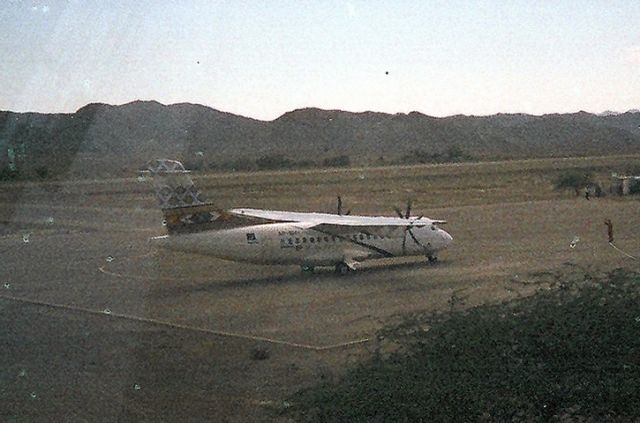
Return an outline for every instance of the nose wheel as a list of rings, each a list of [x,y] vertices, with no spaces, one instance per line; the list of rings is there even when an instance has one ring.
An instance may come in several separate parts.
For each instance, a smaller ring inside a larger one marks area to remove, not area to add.
[[[430,264],[434,264],[437,263],[438,259],[437,256],[433,255],[427,255],[428,261]]]

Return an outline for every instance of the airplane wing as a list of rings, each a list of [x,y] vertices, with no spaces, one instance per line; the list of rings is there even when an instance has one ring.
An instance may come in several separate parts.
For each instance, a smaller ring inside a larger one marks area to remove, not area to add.
[[[350,228],[358,227],[363,230],[367,227],[373,227],[377,228],[388,227],[425,226],[435,224],[445,224],[446,220],[436,220],[424,217],[406,219],[397,217],[371,216],[363,216],[341,215],[325,213],[294,212],[239,208],[227,210],[227,212],[235,216],[262,219],[269,222],[286,222],[299,223],[307,228],[311,228],[320,225],[335,227],[337,230],[339,227]]]

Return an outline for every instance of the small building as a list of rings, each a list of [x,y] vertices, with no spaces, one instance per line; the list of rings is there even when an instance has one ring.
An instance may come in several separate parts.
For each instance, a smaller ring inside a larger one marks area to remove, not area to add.
[[[636,193],[640,193],[640,176],[623,175],[619,175],[614,173],[611,177],[611,181],[610,192],[621,195],[627,195]]]

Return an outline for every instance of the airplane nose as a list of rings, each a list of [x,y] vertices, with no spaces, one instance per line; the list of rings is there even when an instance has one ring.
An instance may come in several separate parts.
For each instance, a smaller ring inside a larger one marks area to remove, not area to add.
[[[443,230],[441,230],[441,235],[443,239],[444,243],[444,247],[448,246],[453,240],[453,238],[450,234]]]

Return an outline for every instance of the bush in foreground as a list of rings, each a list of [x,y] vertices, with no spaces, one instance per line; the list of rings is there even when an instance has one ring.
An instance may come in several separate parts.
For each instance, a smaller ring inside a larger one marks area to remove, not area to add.
[[[401,325],[384,329],[380,335],[401,345],[399,350],[388,355],[378,353],[369,361],[352,370],[338,384],[324,384],[300,393],[290,401],[295,405],[290,412],[296,420],[319,421],[562,421],[568,419],[588,417],[593,421],[630,421],[640,417],[640,277],[636,274],[618,271],[595,280],[587,274],[583,280],[569,284],[557,280],[556,288],[519,301],[493,306],[484,306],[447,316],[427,315],[410,317]]]

